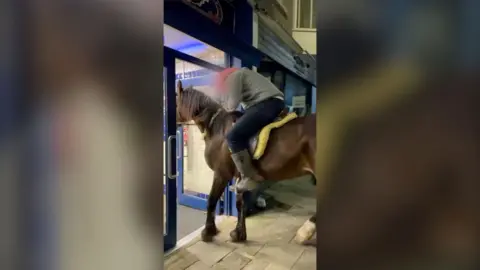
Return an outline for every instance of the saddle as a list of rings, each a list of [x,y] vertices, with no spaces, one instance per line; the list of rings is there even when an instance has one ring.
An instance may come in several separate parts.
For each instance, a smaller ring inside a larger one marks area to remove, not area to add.
[[[253,159],[256,160],[260,159],[263,155],[266,149],[271,131],[284,125],[290,121],[298,117],[298,116],[295,112],[289,113],[289,109],[285,107],[285,109],[281,111],[276,119],[271,123],[262,128],[258,133],[249,140],[249,150],[251,154]],[[243,112],[235,111],[231,113],[234,117],[234,123],[244,114]]]

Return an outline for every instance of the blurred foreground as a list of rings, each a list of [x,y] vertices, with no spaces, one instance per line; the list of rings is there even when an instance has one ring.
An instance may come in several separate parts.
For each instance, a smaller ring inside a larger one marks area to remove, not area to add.
[[[318,37],[318,52],[319,88],[317,108],[317,174],[318,178],[317,261],[319,269],[478,269],[480,249],[480,176],[480,127],[478,119],[480,112],[479,52],[472,50],[472,43],[479,44],[470,34],[479,31],[467,22],[473,22],[474,18],[470,9],[476,3],[465,1],[398,1],[396,8],[389,13],[383,12],[382,6],[354,5],[347,9],[334,3],[319,8]]]
[[[162,126],[163,117],[162,66],[163,1],[123,1],[118,3],[90,0],[79,1],[38,0],[34,1],[3,1],[0,6],[2,35],[1,60],[0,207],[0,269],[100,269],[104,270],[161,269],[163,257],[163,171]],[[317,147],[318,155],[318,264],[327,269],[477,269],[480,239],[479,186],[480,173],[479,80],[478,68],[480,56],[478,1],[359,1],[321,0],[318,5]]]

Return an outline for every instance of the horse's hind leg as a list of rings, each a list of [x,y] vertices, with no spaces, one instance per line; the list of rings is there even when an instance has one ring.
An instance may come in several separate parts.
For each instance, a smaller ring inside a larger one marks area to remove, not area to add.
[[[236,228],[230,232],[230,235],[232,242],[241,242],[246,241],[247,237],[245,220],[246,216],[245,197],[247,193],[237,193],[236,196],[236,206],[238,214],[238,218]]]
[[[215,223],[215,212],[218,201],[224,190],[229,180],[224,180],[218,173],[214,173],[214,177],[213,182],[207,203],[207,215],[206,219],[205,228],[202,230],[201,237],[204,242],[211,242],[214,236],[218,234],[218,230]]]
[[[295,237],[295,241],[300,244],[304,244],[306,245],[310,244],[310,239],[312,238],[316,231],[316,212],[315,215],[314,215],[307,220],[297,232]]]

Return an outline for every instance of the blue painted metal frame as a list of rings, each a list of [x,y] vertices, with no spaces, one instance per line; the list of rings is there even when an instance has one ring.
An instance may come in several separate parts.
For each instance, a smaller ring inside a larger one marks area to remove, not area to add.
[[[177,142],[177,147],[178,155],[176,156],[177,160],[178,175],[177,178],[177,187],[176,193],[179,204],[193,208],[205,211],[207,210],[207,205],[208,195],[200,193],[192,194],[185,193],[183,187],[184,187],[183,170],[183,156],[184,158],[183,147],[184,142],[183,137],[183,126],[176,126]],[[167,74],[167,83],[169,78],[173,78],[175,81],[175,59],[179,59],[209,69],[216,71],[220,71],[225,68],[217,66],[205,61],[183,53],[167,47],[164,48],[165,53],[173,62],[173,67],[170,73]],[[216,213],[220,213],[224,212],[224,203],[220,202],[217,205]],[[175,92],[175,82],[173,82],[171,86]]]
[[[171,136],[176,136],[176,106],[175,83],[175,58],[165,50],[164,57],[164,67],[166,71],[164,79],[166,82],[166,87],[164,90],[166,110],[164,110],[165,116],[164,133],[167,133],[167,138]],[[164,236],[164,250],[166,251],[171,249],[176,245],[177,233],[177,191],[176,178],[170,178],[167,172],[165,174],[165,181],[166,183],[164,188],[166,199],[166,213],[165,218],[166,232]],[[176,173],[177,169],[175,160],[177,159],[177,147],[171,147],[172,151],[170,152],[170,156],[166,156],[165,158],[174,161],[169,163],[171,167],[166,169]],[[168,138],[166,144],[168,148]]]

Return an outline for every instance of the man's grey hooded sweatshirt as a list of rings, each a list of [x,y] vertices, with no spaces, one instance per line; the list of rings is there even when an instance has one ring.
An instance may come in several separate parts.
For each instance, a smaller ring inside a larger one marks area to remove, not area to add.
[[[250,107],[270,98],[277,98],[284,101],[284,95],[270,80],[262,75],[247,68],[242,68],[228,75],[225,82],[227,89],[226,106],[225,104],[226,110],[231,111],[235,110],[240,103],[246,111]]]

